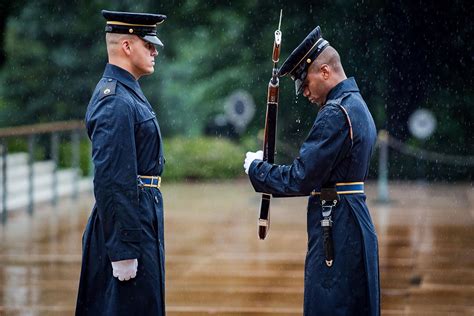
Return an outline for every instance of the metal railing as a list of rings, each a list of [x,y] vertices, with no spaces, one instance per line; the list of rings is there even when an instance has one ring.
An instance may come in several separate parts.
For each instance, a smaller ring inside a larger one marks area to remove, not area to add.
[[[8,170],[8,164],[7,155],[9,151],[8,142],[9,138],[26,138],[28,151],[28,202],[27,211],[31,215],[35,212],[34,188],[35,171],[34,169],[36,143],[40,135],[49,135],[49,156],[54,163],[52,173],[52,193],[51,204],[56,205],[58,201],[58,173],[60,142],[60,134],[68,134],[71,142],[71,167],[75,170],[79,170],[80,156],[80,140],[85,130],[83,121],[60,121],[62,122],[47,123],[5,128],[0,129],[1,170],[1,185],[2,195],[1,208],[2,212],[1,220],[2,224],[6,224],[9,210],[7,206],[8,200],[8,192],[7,188],[8,182],[7,176]],[[77,200],[79,192],[79,177],[75,176],[71,178],[73,190],[72,191],[72,198]]]
[[[389,203],[388,172],[389,168],[388,164],[389,160],[389,147],[405,155],[413,157],[419,160],[423,160],[433,162],[437,164],[443,164],[466,167],[474,167],[474,156],[468,156],[452,155],[430,151],[403,143],[402,141],[392,136],[385,130],[380,130],[378,135],[377,144],[379,148],[378,185],[377,183],[378,193],[377,201],[381,203]]]

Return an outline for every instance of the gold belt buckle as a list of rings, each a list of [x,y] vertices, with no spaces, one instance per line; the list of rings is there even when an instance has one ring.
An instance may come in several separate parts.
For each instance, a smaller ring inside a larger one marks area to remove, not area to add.
[[[161,184],[161,177],[159,176],[141,176],[139,177],[145,179],[149,179],[151,180],[151,184],[144,184],[145,187],[153,187],[160,188]],[[154,180],[156,180],[157,184],[154,184]]]

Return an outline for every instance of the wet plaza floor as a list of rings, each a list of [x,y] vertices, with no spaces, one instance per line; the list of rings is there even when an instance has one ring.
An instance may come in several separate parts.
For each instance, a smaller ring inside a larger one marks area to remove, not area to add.
[[[303,274],[306,245],[306,198],[272,199],[272,223],[270,233],[265,241],[259,241],[257,235],[257,217],[261,197],[254,192],[246,179],[233,182],[178,184],[162,184],[165,202],[166,276],[167,315],[301,315],[303,298]],[[368,203],[379,237],[382,304],[382,315],[474,315],[474,190],[471,184],[450,185],[419,183],[390,183],[390,204],[376,204],[376,183],[369,183],[367,187]],[[6,226],[0,228],[0,315],[70,315],[74,313],[81,259],[81,236],[93,201],[91,194],[85,194],[78,201],[64,200],[55,208],[44,206],[36,212],[33,218],[20,214],[12,214]]]

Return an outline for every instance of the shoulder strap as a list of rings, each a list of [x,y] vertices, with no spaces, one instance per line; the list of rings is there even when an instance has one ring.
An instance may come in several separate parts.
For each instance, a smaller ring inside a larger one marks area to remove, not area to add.
[[[353,133],[352,124],[349,115],[347,111],[342,105],[342,101],[346,96],[347,98],[348,94],[344,94],[340,98],[333,100],[335,101],[330,101],[331,104],[334,104],[338,106],[344,114],[349,127],[349,134],[351,143],[350,150],[352,149],[353,145]]]
[[[350,154],[352,150],[354,142],[353,139],[353,132],[352,125],[349,114],[342,104],[343,99],[349,95],[350,94],[344,94],[344,95],[334,101],[334,102],[341,110],[344,114],[349,127],[350,146],[349,150],[348,150],[347,154],[350,158],[350,164],[352,164],[352,156],[350,156]],[[348,177],[348,175],[350,171],[350,168],[348,168],[346,174],[346,180]]]
[[[108,79],[104,85],[101,88],[99,99],[100,100],[101,100],[106,97],[111,95],[115,95],[116,86],[117,82],[116,80]]]
[[[353,146],[353,133],[352,124],[349,115],[347,111],[342,105],[338,103],[338,107],[342,110],[345,115],[347,121],[349,126],[349,134],[351,142],[350,150]]]

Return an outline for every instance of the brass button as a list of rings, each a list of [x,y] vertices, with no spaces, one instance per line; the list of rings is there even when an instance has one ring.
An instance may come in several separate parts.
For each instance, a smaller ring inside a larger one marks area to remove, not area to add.
[[[129,30],[129,33],[133,33],[134,31],[131,27]]]
[[[311,63],[311,59],[309,58],[305,61],[307,61],[307,63]]]

